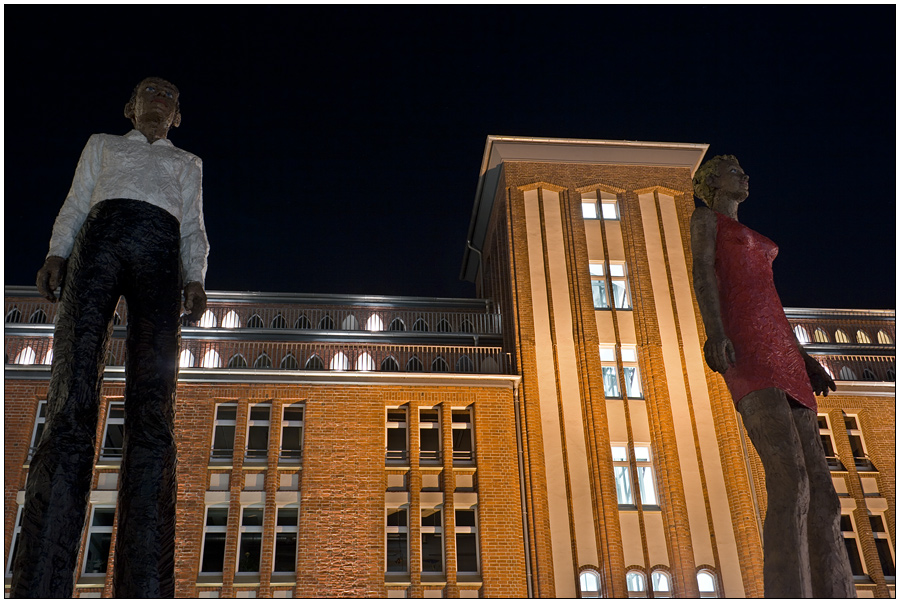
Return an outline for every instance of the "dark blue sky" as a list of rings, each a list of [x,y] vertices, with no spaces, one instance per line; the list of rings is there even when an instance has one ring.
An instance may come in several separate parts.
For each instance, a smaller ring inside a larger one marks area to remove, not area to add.
[[[169,78],[182,89],[183,126],[170,132],[170,140],[204,159],[204,204],[211,249],[208,289],[471,297],[475,286],[457,279],[487,134],[709,143],[709,155],[735,153],[751,177],[751,196],[741,210],[741,221],[776,241],[782,250],[775,264],[776,283],[786,306],[882,308],[895,307],[895,161],[895,6],[711,7],[358,7],[160,7],[5,6],[5,284],[31,284],[46,252],[52,223],[67,191],[81,148],[93,132],[124,133],[131,127],[121,113],[133,85],[148,74]]]

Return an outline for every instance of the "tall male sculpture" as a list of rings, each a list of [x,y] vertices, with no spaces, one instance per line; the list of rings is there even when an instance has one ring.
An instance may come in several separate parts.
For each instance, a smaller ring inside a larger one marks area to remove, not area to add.
[[[825,395],[836,386],[821,366],[803,350],[794,336],[774,286],[772,263],[779,249],[773,242],[738,222],[737,208],[748,196],[749,179],[734,156],[717,156],[702,165],[694,177],[694,191],[709,207],[697,207],[691,221],[694,286],[707,335],[704,352],[709,367],[723,375],[752,442],[764,465],[768,506],[764,526],[764,588],[766,597],[855,597],[855,591],[840,528],[840,503],[834,489],[818,431],[815,393]]]
[[[81,154],[71,189],[54,224],[48,256],[36,279],[39,292],[53,302],[55,287],[62,285],[45,428],[30,466],[19,543],[11,588],[11,597],[70,597],[91,484],[101,384],[112,317],[120,295],[127,300],[125,427],[119,493],[113,588],[115,597],[173,597],[174,593],[175,466],[174,405],[179,345],[182,283],[185,307],[195,321],[206,308],[204,283],[208,246],[203,220],[200,158],[175,147],[166,139],[169,129],[180,125],[179,92],[175,86],[161,78],[146,78],[136,87],[123,112],[135,128],[124,136],[93,134]]]

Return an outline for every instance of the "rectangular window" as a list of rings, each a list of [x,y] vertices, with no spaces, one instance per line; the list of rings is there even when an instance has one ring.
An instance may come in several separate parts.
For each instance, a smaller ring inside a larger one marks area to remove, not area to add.
[[[619,215],[617,207],[617,202],[614,200],[603,199],[601,202],[601,215],[604,220],[619,220]]]
[[[421,509],[421,521],[422,573],[443,573],[443,565],[442,514],[441,509]]]
[[[647,445],[640,445],[636,444],[634,447],[634,453],[641,499],[642,505],[655,506],[659,504],[655,494],[655,482],[651,460],[650,447]]]
[[[581,194],[582,208],[582,215],[584,219],[619,220],[618,208],[615,194],[600,191],[599,212],[598,209],[597,192],[589,192]]]
[[[865,578],[866,574],[860,553],[854,525],[850,515],[841,515],[841,519],[840,523],[845,546],[846,547],[851,568],[854,577],[861,578]]]
[[[300,459],[302,452],[302,447],[304,423],[304,405],[300,404],[287,405],[283,407],[282,431],[281,446],[281,457],[288,459]]]
[[[408,460],[407,408],[388,408],[386,420],[386,462],[402,463]]]
[[[609,309],[609,303],[605,274],[604,263],[600,262],[590,262],[589,269],[591,280],[594,309]]]
[[[409,573],[408,533],[407,512],[406,508],[388,508],[386,512],[386,572]]]
[[[40,400],[38,406],[37,415],[35,421],[31,443],[27,456],[26,462],[30,462],[36,449],[42,435],[46,419],[47,401],[45,400]]]
[[[606,398],[619,398],[621,397],[615,360],[615,350],[614,346],[600,346],[599,354],[600,355],[604,392]]]
[[[858,470],[870,471],[875,469],[868,457],[864,443],[862,431],[859,426],[858,417],[853,415],[844,415],[846,429],[852,452],[854,458],[854,462]]]
[[[246,455],[248,459],[265,459],[268,454],[269,431],[270,423],[271,405],[267,404],[258,404],[250,407],[249,414]]]
[[[12,567],[17,551],[19,536],[21,531],[22,513],[23,505],[18,507],[17,515],[10,548],[10,554],[7,561],[6,576],[10,577],[12,573]]]
[[[472,410],[468,408],[466,409],[451,409],[452,425],[453,461],[463,463],[474,462],[475,458],[474,453],[474,437],[472,417]]]
[[[625,379],[626,397],[634,399],[638,399],[643,398],[642,388],[640,378],[637,360],[636,348],[632,346],[623,346],[621,349],[621,354],[623,366],[623,375]]]
[[[626,445],[612,445],[612,459],[617,493],[618,505],[634,505],[634,500],[632,494],[630,474],[627,451]]]
[[[886,579],[891,580],[895,580],[895,565],[894,556],[889,535],[882,515],[869,515],[869,518],[875,542],[876,548],[883,573]]]
[[[274,563],[273,572],[296,572],[297,539],[298,531],[299,508],[287,506],[278,508],[276,520],[275,535]]]
[[[115,514],[115,507],[98,506],[93,508],[91,517],[90,526],[85,553],[84,569],[83,574],[88,575],[101,575],[106,573]]]
[[[476,510],[472,509],[455,509],[455,516],[457,568],[458,573],[478,573],[479,565],[477,523]]]
[[[237,572],[244,573],[258,573],[260,569],[261,543],[262,539],[263,517],[264,511],[262,507],[243,507],[240,530],[240,546],[237,567]]]
[[[819,414],[817,418],[820,437],[828,466],[831,471],[842,471],[845,469],[836,455],[833,436],[827,414]]]
[[[598,216],[596,201],[592,200],[590,201],[582,201],[582,212],[583,218],[588,219],[596,219],[600,216]]]
[[[212,506],[207,508],[206,520],[204,528],[204,533],[202,559],[200,571],[204,573],[222,573],[224,568],[224,558],[227,526],[229,510],[227,506]]]
[[[211,455],[212,459],[226,460],[231,460],[233,455],[234,449],[236,421],[237,407],[237,403],[224,403],[217,406],[214,426],[213,443],[212,451]]]
[[[609,271],[615,308],[619,309],[631,310],[631,303],[627,281],[626,266],[624,262],[611,262],[609,265]]]
[[[420,462],[425,463],[439,463],[441,458],[440,412],[438,408],[419,408],[420,455]]]
[[[106,460],[121,459],[123,454],[124,426],[125,410],[123,401],[110,401],[108,406],[107,417],[103,439],[103,445],[101,449],[101,458]]]

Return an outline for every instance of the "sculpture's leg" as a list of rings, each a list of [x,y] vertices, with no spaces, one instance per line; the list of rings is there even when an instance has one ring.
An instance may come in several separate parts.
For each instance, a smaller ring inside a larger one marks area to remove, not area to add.
[[[766,477],[767,509],[764,526],[764,589],[766,598],[794,598],[811,596],[807,539],[807,525],[806,516],[809,503],[809,487],[801,445],[793,422],[789,403],[784,393],[775,387],[750,393],[740,400],[737,406],[748,434],[762,461]]]
[[[126,398],[123,460],[118,506],[118,521],[113,593],[116,598],[153,597],[174,597],[174,552],[176,491],[174,419],[181,302],[180,267],[177,220],[157,208],[142,203],[150,214],[145,221],[134,226],[136,243],[132,251],[123,285],[129,311],[126,356]]]
[[[840,527],[840,501],[835,491],[820,438],[815,411],[798,405],[792,407],[793,420],[803,449],[810,486],[810,506],[807,520],[812,596],[818,598],[854,598],[856,594],[848,557]]]
[[[75,567],[85,520],[92,474],[100,392],[111,319],[119,296],[117,285],[118,261],[104,238],[103,221],[92,211],[79,235],[67,265],[67,276],[58,313],[54,342],[54,354],[45,428],[29,468],[19,545],[9,596],[49,598],[72,597]]]

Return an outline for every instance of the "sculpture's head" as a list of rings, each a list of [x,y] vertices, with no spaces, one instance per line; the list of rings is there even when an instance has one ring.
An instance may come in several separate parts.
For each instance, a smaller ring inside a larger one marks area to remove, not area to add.
[[[696,172],[693,179],[694,194],[710,207],[714,209],[717,202],[728,201],[739,203],[745,200],[749,193],[749,178],[744,172],[735,156],[731,155],[719,155],[705,162]]]
[[[166,80],[156,77],[147,77],[137,85],[124,109],[124,116],[131,120],[136,129],[140,123],[152,122],[163,126],[167,129],[171,127],[179,127],[181,120],[178,88]]]

